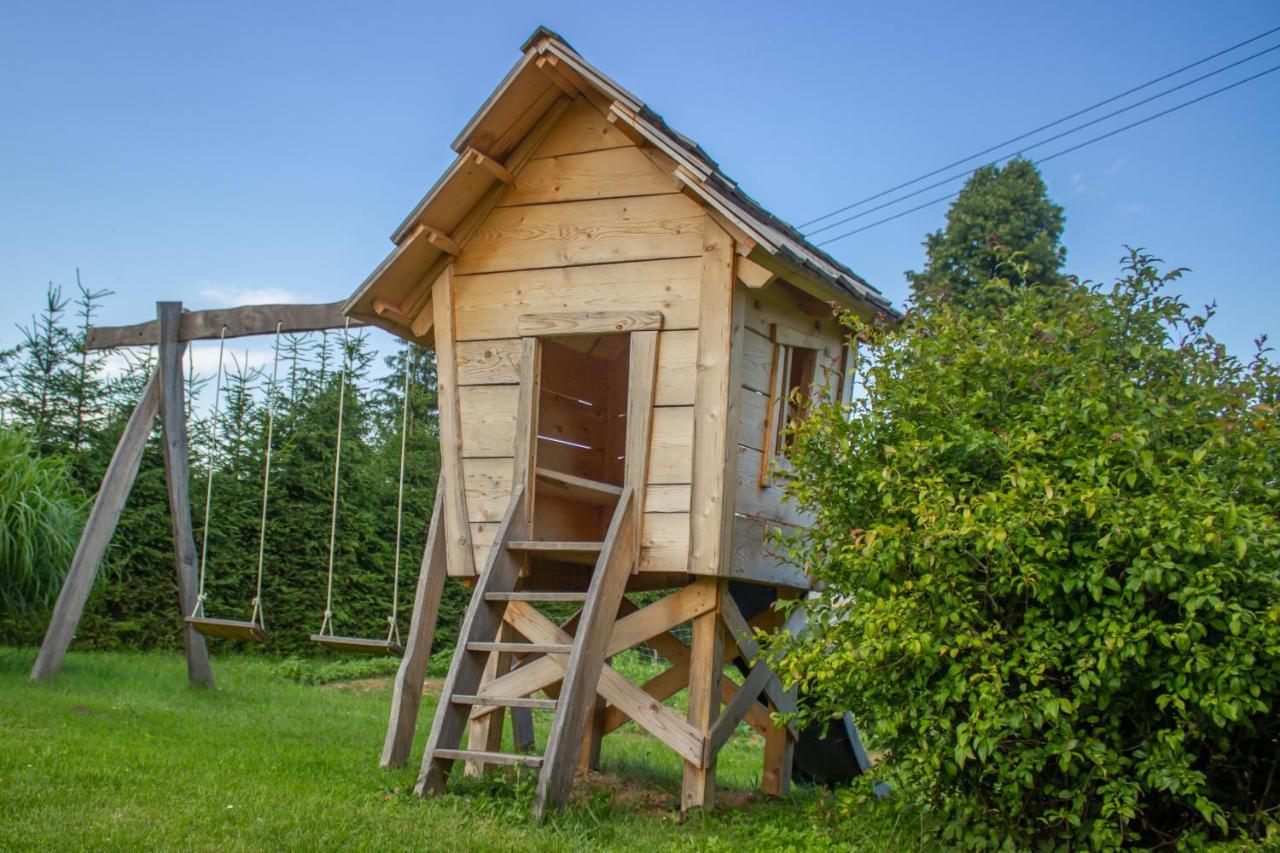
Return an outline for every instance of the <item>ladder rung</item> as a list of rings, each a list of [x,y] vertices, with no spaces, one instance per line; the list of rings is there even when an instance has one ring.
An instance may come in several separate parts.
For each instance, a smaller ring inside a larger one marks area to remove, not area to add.
[[[545,541],[522,540],[508,542],[507,546],[508,550],[528,553],[532,556],[542,556],[568,562],[594,566],[603,547],[603,543],[596,541]]]
[[[507,652],[519,654],[569,654],[573,647],[568,644],[544,644],[509,642],[468,642],[466,646],[468,651],[496,652]]]
[[[502,707],[525,708],[540,710],[554,710],[557,706],[556,700],[548,699],[538,699],[526,697],[498,697],[467,695],[454,695],[451,701],[457,704],[476,706],[493,706]]]
[[[615,485],[539,467],[536,473],[538,482],[546,485],[555,495],[584,503],[599,505],[612,505],[622,493],[622,487]]]
[[[512,592],[493,592],[485,593],[484,600],[492,602],[507,602],[512,601],[531,602],[585,602],[587,597],[585,592],[518,591],[517,591]]]
[[[495,764],[520,765],[531,768],[539,768],[543,761],[543,756],[457,749],[436,749],[432,757],[440,759],[472,761]]]

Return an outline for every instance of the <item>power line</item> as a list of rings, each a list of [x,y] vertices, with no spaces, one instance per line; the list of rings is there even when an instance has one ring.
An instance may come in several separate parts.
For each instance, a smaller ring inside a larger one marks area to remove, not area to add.
[[[1038,165],[1057,158],[1174,112],[1257,79],[1280,69],[1280,64],[1258,73],[1174,106],[1098,136],[1045,156],[1034,162]],[[894,220],[958,196],[961,191],[956,191],[828,239],[816,244],[823,246]]]
[[[1099,117],[1085,122],[1026,146],[1010,154],[1003,155],[978,167],[983,168],[1020,155],[1110,119],[1172,93],[1188,87],[1266,54],[1280,49],[1280,43],[1264,50],[1246,57]],[[970,175],[975,169],[968,169],[916,190],[810,231],[807,236],[812,236],[850,222]]]
[[[869,202],[965,163],[1075,118],[1191,69],[1279,31],[1280,27],[1276,27],[1132,88],[1029,131],[888,189],[867,197],[796,226],[801,229]]]

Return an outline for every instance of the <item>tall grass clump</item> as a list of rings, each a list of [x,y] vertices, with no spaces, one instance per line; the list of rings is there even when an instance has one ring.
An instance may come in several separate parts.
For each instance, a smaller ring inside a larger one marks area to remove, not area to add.
[[[40,457],[29,439],[23,432],[0,427],[0,611],[22,610],[48,604],[55,595],[75,546],[82,522],[84,499],[67,473],[64,461],[59,457]]]

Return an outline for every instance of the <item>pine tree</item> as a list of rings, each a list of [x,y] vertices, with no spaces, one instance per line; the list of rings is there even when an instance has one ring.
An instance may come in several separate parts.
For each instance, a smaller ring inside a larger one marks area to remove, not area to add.
[[[1001,166],[984,166],[973,173],[949,209],[945,227],[926,236],[927,264],[922,272],[906,272],[917,300],[926,293],[944,296],[972,306],[980,303],[979,288],[995,277],[1007,277],[1024,284],[1059,285],[1066,281],[1060,271],[1067,253],[1060,243],[1064,225],[1063,208],[1050,200],[1043,180],[1035,164],[1019,157]]]

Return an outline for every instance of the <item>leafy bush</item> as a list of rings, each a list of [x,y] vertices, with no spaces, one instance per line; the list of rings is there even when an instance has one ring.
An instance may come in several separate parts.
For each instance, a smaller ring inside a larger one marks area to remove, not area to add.
[[[0,427],[0,611],[22,610],[48,604],[56,594],[78,538],[82,521],[82,499],[59,457],[38,457],[30,439],[24,433]]]
[[[824,586],[812,609],[807,639],[775,638],[773,646],[788,655],[783,673],[802,688],[817,719],[851,708],[883,760],[883,773],[947,842],[979,846],[1185,844],[1269,831],[1268,811],[1280,806],[1277,700],[1280,696],[1280,423],[1277,418],[1280,372],[1259,355],[1249,364],[1232,357],[1205,331],[1212,309],[1198,316],[1164,290],[1180,273],[1161,274],[1149,256],[1133,252],[1114,287],[986,285],[982,311],[963,310],[938,293],[925,292],[900,328],[847,320],[863,347],[858,372],[866,391],[848,409],[825,403],[797,430],[792,494],[817,520],[816,530],[785,547]]]

